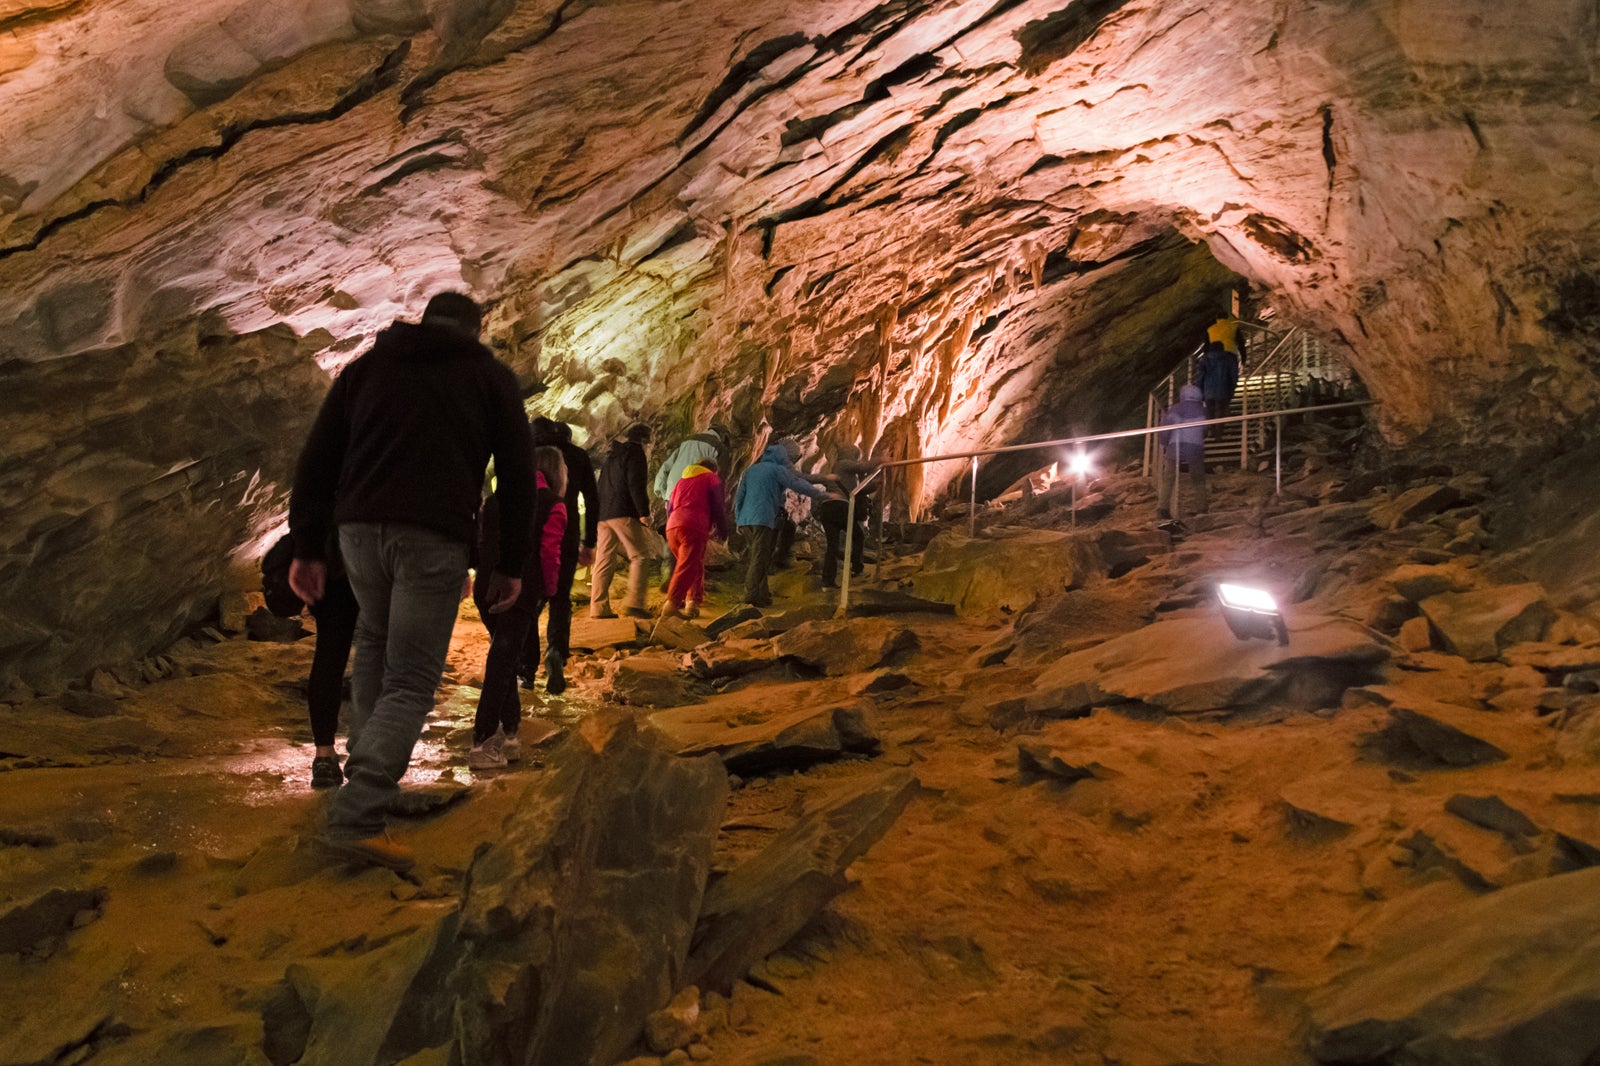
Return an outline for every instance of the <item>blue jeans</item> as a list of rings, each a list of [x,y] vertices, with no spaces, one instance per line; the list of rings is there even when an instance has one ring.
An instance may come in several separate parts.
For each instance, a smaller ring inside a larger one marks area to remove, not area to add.
[[[376,835],[385,829],[387,808],[394,797],[433,704],[446,659],[468,563],[468,545],[432,531],[405,524],[350,523],[339,526],[339,541],[349,579],[361,609],[356,628],[346,783],[335,796],[329,815],[328,832],[332,839],[361,839]]]

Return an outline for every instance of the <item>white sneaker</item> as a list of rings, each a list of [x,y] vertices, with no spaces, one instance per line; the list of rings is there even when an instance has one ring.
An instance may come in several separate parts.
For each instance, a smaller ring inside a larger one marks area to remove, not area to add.
[[[474,746],[469,753],[467,760],[468,767],[475,770],[500,769],[507,767],[508,762],[504,752],[505,738],[502,733],[498,732],[482,743]]]
[[[522,756],[519,737],[514,734],[503,738],[501,753],[507,763],[521,762]]]

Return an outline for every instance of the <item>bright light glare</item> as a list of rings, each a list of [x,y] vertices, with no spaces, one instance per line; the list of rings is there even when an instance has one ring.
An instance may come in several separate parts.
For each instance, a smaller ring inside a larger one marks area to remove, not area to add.
[[[1076,476],[1085,476],[1092,470],[1092,462],[1090,456],[1084,452],[1076,452],[1069,458],[1069,471]]]
[[[1222,583],[1217,586],[1221,601],[1224,606],[1265,613],[1277,613],[1278,608],[1272,596],[1265,591],[1232,584]]]

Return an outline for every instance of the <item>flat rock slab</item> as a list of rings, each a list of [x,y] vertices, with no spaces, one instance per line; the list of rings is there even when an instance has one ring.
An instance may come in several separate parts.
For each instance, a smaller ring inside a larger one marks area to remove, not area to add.
[[[1393,704],[1388,709],[1389,720],[1386,726],[1368,741],[1367,745],[1381,760],[1412,769],[1462,768],[1502,761],[1509,757],[1506,750],[1479,734],[1496,726],[1493,713],[1467,710],[1450,704],[1416,701],[1408,706]]]
[[[1049,779],[1068,784],[1091,779],[1105,780],[1121,775],[1097,762],[1076,760],[1063,750],[1041,741],[1025,740],[1019,742],[1017,748],[1018,769],[1025,782]]]
[[[893,590],[864,589],[860,590],[852,589],[850,598],[849,613],[851,617],[871,617],[896,614],[925,613],[952,616],[957,612],[954,605],[940,601],[928,599]]]
[[[652,723],[670,738],[681,756],[715,754],[721,757],[728,770],[745,776],[780,769],[797,769],[850,754],[873,755],[880,749],[880,741],[865,700],[854,703],[763,713],[752,709],[739,714],[709,713],[704,707],[664,711],[651,716]]]
[[[1506,650],[1502,657],[1509,664],[1514,666],[1523,665],[1546,672],[1565,673],[1600,669],[1600,644],[1561,645],[1533,642],[1519,644]]]
[[[778,665],[779,656],[769,639],[725,639],[721,641],[706,644],[693,650],[685,658],[686,667],[695,677],[707,680],[746,676]]]
[[[626,618],[595,619],[582,612],[575,612],[572,619],[571,647],[591,651],[635,644],[640,640],[636,619]]]
[[[919,788],[917,779],[905,770],[858,780],[831,794],[759,853],[713,884],[706,893],[682,983],[725,993],[757,962],[786,944],[847,886],[844,871],[889,829]]]
[[[98,910],[105,899],[105,889],[101,887],[86,888],[52,888],[34,897],[18,901],[8,901],[0,913],[0,955],[17,954],[26,951],[42,940],[67,934],[74,928],[74,920],[80,912]]]
[[[1536,583],[1524,583],[1461,593],[1444,593],[1422,600],[1418,606],[1441,637],[1445,650],[1474,662],[1497,658],[1502,650],[1518,643],[1541,640],[1557,617],[1555,609],[1547,602],[1543,587]]]
[[[607,665],[604,678],[613,699],[624,704],[649,707],[676,707],[701,702],[711,694],[710,688],[680,668],[680,655],[660,653],[646,653],[629,657]]]
[[[691,620],[671,617],[664,617],[651,625],[648,636],[652,644],[685,652],[690,651],[708,641],[706,630]]]
[[[1600,870],[1587,870],[1505,888],[1407,929],[1376,948],[1372,956],[1311,996],[1313,1026],[1309,1050],[1322,1063],[1403,1063],[1432,1066],[1583,1066],[1600,1056]]]
[[[422,818],[441,811],[464,799],[473,789],[473,785],[452,781],[436,781],[426,785],[401,788],[391,801],[388,808],[390,814],[403,817]]]
[[[774,638],[772,646],[780,657],[793,660],[831,676],[866,672],[883,666],[896,665],[900,658],[917,649],[920,643],[915,632],[907,626],[886,619],[868,618],[836,621],[816,621],[808,622]]]
[[[705,628],[708,639],[715,639],[731,629],[741,624],[762,618],[762,611],[750,605],[741,605],[727,612],[708,623]]]
[[[1027,713],[1063,717],[1084,713],[1094,705],[1136,702],[1179,715],[1243,708],[1283,699],[1317,705],[1336,703],[1340,694],[1389,657],[1387,648],[1365,628],[1340,619],[1306,615],[1289,621],[1290,645],[1235,639],[1220,616],[1205,615],[1165,620],[1060,659],[1040,675],[1025,702]]]
[[[1441,512],[1457,505],[1461,499],[1461,493],[1451,484],[1421,486],[1407,490],[1388,500],[1375,504],[1369,512],[1372,523],[1380,529],[1392,530]]]

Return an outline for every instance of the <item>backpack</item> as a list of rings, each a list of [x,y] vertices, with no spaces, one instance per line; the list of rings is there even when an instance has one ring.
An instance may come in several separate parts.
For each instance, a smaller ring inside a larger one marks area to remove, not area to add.
[[[291,618],[300,615],[304,605],[288,582],[294,547],[292,535],[286,534],[275,543],[261,559],[262,591],[267,609],[275,616],[282,618]]]

